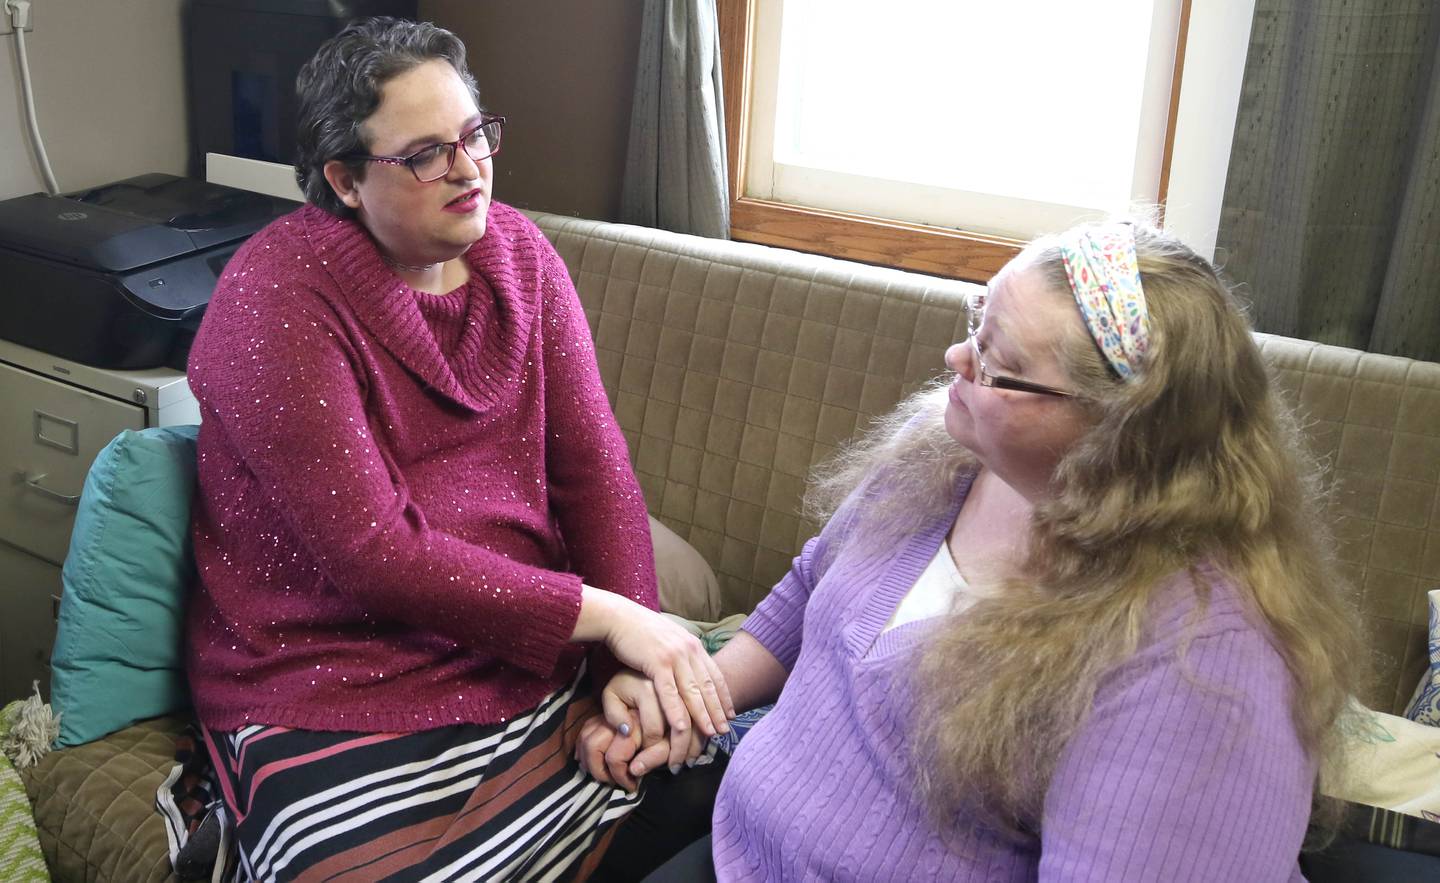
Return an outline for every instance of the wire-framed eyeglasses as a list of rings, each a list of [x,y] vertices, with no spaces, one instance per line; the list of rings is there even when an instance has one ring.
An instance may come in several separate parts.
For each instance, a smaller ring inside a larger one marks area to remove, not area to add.
[[[420,183],[428,183],[446,177],[452,170],[458,148],[462,148],[476,164],[493,156],[499,152],[505,117],[487,114],[482,116],[479,123],[464,133],[456,141],[433,144],[406,156],[354,155],[353,159],[408,167]]]
[[[983,352],[978,339],[978,332],[983,322],[986,294],[972,294],[967,300],[967,324],[968,336],[967,341],[975,352],[978,377],[981,386],[1060,397],[1074,397],[1073,392],[1013,377],[991,373],[985,363]]]

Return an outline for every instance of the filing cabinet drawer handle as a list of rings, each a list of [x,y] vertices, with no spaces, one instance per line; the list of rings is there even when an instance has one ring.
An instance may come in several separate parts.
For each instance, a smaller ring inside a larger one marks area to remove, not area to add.
[[[37,493],[49,499],[68,505],[77,506],[81,495],[66,495],[44,487],[39,483],[46,478],[46,474],[40,474],[26,478],[26,484]]]

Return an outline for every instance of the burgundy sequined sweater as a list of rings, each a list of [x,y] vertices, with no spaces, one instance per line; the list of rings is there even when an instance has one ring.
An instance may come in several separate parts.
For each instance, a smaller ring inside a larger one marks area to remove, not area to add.
[[[307,205],[252,237],[227,265],[191,351],[188,379],[202,410],[192,531],[199,579],[187,610],[188,673],[197,713],[209,728],[227,730],[255,722],[320,730],[415,731],[455,723],[495,723],[528,709],[573,678],[586,648],[567,643],[579,613],[582,581],[658,606],[645,505],[600,380],[589,329],[565,267],[545,237],[514,208],[491,204],[486,235],[467,252],[472,279],[464,288],[439,297],[412,291],[385,265],[365,229]]]

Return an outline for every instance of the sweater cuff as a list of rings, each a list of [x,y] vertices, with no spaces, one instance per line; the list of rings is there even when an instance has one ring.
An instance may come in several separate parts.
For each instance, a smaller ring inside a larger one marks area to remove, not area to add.
[[[624,668],[604,644],[597,643],[592,645],[588,657],[588,662],[591,684],[591,689],[598,703],[601,692],[611,679]]]
[[[580,578],[566,573],[553,583],[553,591],[536,597],[536,608],[528,618],[524,636],[515,641],[509,651],[501,654],[513,664],[542,678],[548,678],[555,672],[564,651],[568,647],[580,614],[582,599]]]
[[[793,669],[801,648],[801,637],[803,622],[803,607],[798,611],[783,603],[770,603],[777,593],[773,592],[741,625],[741,629],[749,633],[789,671]],[[781,602],[791,599],[775,599]]]

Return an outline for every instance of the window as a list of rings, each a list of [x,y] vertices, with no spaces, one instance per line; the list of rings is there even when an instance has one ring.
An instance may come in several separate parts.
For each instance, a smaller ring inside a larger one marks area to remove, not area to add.
[[[1012,0],[1006,4],[953,0],[894,0],[882,6],[860,0],[720,0],[732,185],[732,236],[738,238],[984,281],[1036,233],[1062,228],[1079,219],[1164,200],[1174,114],[1188,0],[1114,0],[1103,7],[1064,0]]]

